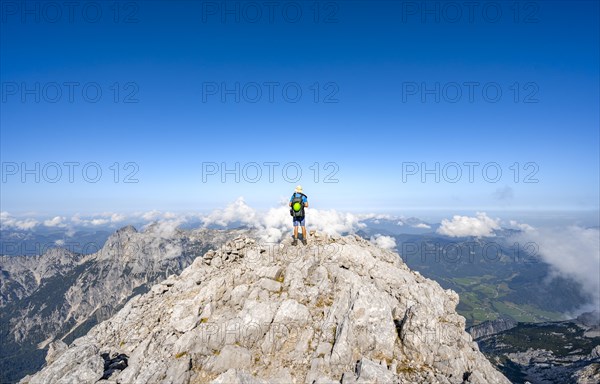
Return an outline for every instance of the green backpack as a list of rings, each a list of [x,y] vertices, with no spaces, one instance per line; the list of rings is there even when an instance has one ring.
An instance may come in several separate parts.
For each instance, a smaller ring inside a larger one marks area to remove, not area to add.
[[[292,203],[292,207],[290,210],[290,215],[295,218],[300,218],[305,216],[303,198],[307,196],[301,193],[295,193],[293,196],[291,203]]]

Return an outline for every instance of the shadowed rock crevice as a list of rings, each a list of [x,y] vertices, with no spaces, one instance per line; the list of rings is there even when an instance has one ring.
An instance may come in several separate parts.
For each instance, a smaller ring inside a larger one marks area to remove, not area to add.
[[[101,379],[106,379],[110,378],[113,373],[124,370],[128,365],[127,360],[128,362],[128,356],[124,354],[119,354],[111,356],[110,354],[105,352],[100,355],[104,360],[104,370],[103,375]]]

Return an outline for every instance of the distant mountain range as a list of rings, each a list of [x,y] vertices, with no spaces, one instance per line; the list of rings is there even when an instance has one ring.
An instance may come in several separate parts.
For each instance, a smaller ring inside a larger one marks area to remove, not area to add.
[[[42,226],[33,230],[25,230],[12,228],[8,229],[4,228],[0,230],[0,255],[7,256],[38,256],[43,254],[51,248],[59,247],[64,248],[76,253],[83,253],[87,254],[96,252],[101,248],[108,238],[114,231],[107,228],[100,229],[82,228],[77,229],[55,228],[48,228]]]

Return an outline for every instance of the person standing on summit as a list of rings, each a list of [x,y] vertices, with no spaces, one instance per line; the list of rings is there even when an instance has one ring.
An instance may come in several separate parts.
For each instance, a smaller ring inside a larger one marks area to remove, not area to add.
[[[297,245],[298,233],[298,226],[302,226],[302,243],[307,246],[307,236],[305,224],[305,208],[308,208],[308,204],[307,197],[303,192],[302,186],[298,185],[295,189],[294,193],[290,199],[289,206],[291,207],[290,212],[293,218],[294,234],[294,239],[291,245]]]

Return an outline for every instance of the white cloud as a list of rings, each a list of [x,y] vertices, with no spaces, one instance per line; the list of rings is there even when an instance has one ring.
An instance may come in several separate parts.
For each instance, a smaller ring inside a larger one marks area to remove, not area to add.
[[[565,228],[541,229],[534,229],[523,232],[517,235],[517,239],[522,243],[532,242],[537,245],[539,256],[553,267],[556,274],[572,278],[581,284],[584,289],[593,299],[596,309],[600,303],[600,230],[596,228],[584,228],[576,226],[572,226]]]
[[[77,225],[79,224],[83,224],[83,218],[82,220],[79,213],[76,213],[70,218],[71,222]]]
[[[226,226],[232,223],[239,223],[244,224],[256,230],[263,241],[274,242],[279,241],[293,230],[292,219],[289,213],[289,208],[285,200],[281,200],[281,206],[269,209],[266,213],[259,213],[245,203],[244,198],[240,197],[223,209],[218,209],[203,217],[202,221],[205,226],[212,224]],[[307,230],[313,230],[331,235],[336,235],[346,233],[352,233],[366,225],[360,222],[359,216],[348,213],[343,213],[333,210],[322,210],[307,208],[306,223]]]
[[[111,223],[116,223],[124,221],[126,218],[126,216],[122,214],[107,212],[109,213],[104,213],[100,216],[108,218]]]
[[[175,213],[171,212],[162,212],[157,210],[154,210],[146,212],[138,214],[137,215],[137,216],[147,221],[166,220],[178,219],[182,216],[185,216],[183,215],[179,215]]]
[[[522,231],[531,231],[535,230],[535,228],[525,223],[520,223],[514,220],[510,220],[509,222],[509,226],[507,226],[511,229],[518,229]]]
[[[172,236],[175,232],[179,226],[187,222],[185,217],[182,216],[175,219],[169,220],[161,220],[150,223],[142,227],[142,229],[163,238],[168,238]]]
[[[437,233],[452,237],[461,237],[470,236],[483,237],[481,236],[490,237],[494,236],[493,230],[500,228],[499,219],[490,219],[485,212],[482,213],[478,212],[476,217],[463,216],[457,215],[453,216],[452,220],[443,219]]]
[[[71,222],[76,225],[85,226],[98,226],[105,225],[110,223],[110,219],[104,218],[83,218],[79,215],[81,214],[76,214],[71,217]]]
[[[66,217],[56,216],[54,218],[46,220],[43,222],[44,226],[51,227],[64,227],[66,226],[65,219],[66,221]]]
[[[361,228],[366,227],[366,224],[360,222],[359,218],[355,215],[350,213],[343,213],[332,209],[330,210],[319,210],[313,209],[307,212],[307,226],[309,225],[318,231],[326,233],[330,235],[337,235],[345,233],[352,233]],[[291,225],[291,218],[288,213],[288,217]]]
[[[361,221],[362,221],[370,219],[381,220],[395,220],[396,218],[397,217],[388,214],[384,214],[366,213],[360,213],[356,215]]]
[[[156,220],[163,214],[159,211],[157,210],[153,210],[140,214],[141,218],[147,221],[151,221]]]
[[[370,238],[370,241],[376,245],[382,248],[387,249],[395,249],[396,245],[396,240],[392,237],[379,234],[376,234]]]
[[[76,225],[87,226],[103,226],[107,225],[116,224],[126,220],[126,216],[120,213],[104,212],[104,213],[93,215],[83,219],[79,213],[73,215],[70,219],[71,223]]]
[[[243,197],[240,197],[230,204],[224,209],[219,209],[215,210],[203,218],[203,222],[205,226],[208,225],[213,224],[225,226],[234,222],[238,222],[252,226],[256,225],[257,214],[255,210],[246,204]]]
[[[40,224],[37,220],[30,218],[18,219],[11,215],[6,211],[2,211],[0,214],[0,225],[3,229],[14,228],[22,230],[29,230],[35,227]]]
[[[427,229],[431,229],[431,226],[427,224],[423,223],[418,223],[420,224],[417,224],[413,226],[414,228]]]
[[[286,205],[269,209],[261,219],[259,223],[254,227],[258,229],[259,235],[263,241],[270,242],[278,242],[284,237],[286,233],[290,233],[293,228],[291,221],[291,217],[289,213],[289,207]],[[308,208],[307,210],[307,217],[308,215]]]
[[[146,225],[141,229],[145,232],[155,235],[150,237],[151,248],[160,250],[158,253],[153,255],[156,259],[168,259],[178,257],[183,251],[181,244],[177,242],[171,242],[163,243],[161,239],[167,239],[172,238],[180,225],[186,222],[186,218],[182,216],[175,219],[169,220],[161,220],[150,223]]]
[[[89,221],[89,225],[90,224],[94,226],[100,226],[105,225],[110,223],[110,220],[108,219],[100,219],[96,218],[98,219],[93,219]]]
[[[29,230],[39,225],[39,222],[34,219],[28,218],[29,219],[19,220],[15,221],[14,226],[19,229],[24,230]]]

